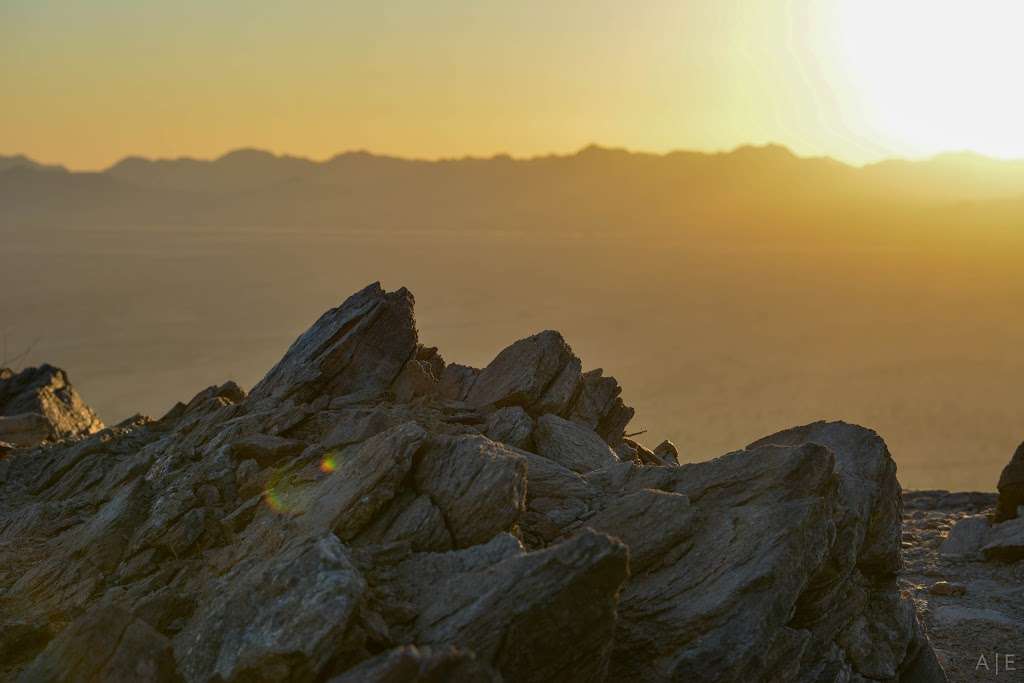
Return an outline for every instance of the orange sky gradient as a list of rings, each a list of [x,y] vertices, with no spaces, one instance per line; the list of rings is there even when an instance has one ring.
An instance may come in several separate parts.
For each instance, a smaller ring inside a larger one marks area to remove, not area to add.
[[[425,158],[506,153],[522,156],[575,150],[591,142],[651,151],[728,149],[744,143],[779,142],[804,155],[828,155],[857,164],[889,156],[926,156],[946,150],[969,149],[993,156],[1024,157],[1024,100],[1013,73],[1024,60],[1024,47],[1012,35],[1024,20],[1024,5],[1007,0],[976,0],[970,4],[948,0],[709,0],[702,2],[651,0],[638,5],[606,0],[355,3],[320,1],[281,3],[263,1],[179,2],[8,0],[0,6],[0,65],[5,95],[0,112],[0,154],[24,153],[38,160],[79,169],[100,169],[127,155],[212,157],[234,148],[252,146],[320,159],[350,149]]]

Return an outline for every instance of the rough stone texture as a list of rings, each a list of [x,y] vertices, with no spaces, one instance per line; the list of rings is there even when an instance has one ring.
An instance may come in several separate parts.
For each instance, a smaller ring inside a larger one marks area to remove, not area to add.
[[[988,518],[994,513],[997,497],[994,493],[952,493],[944,491],[904,491],[903,553],[906,566],[900,574],[900,586],[915,602],[935,651],[951,682],[965,683],[983,680],[1014,680],[1011,672],[1005,671],[1005,654],[1024,652],[1024,564],[985,560],[978,546],[989,534]],[[956,533],[968,535],[975,552],[948,554],[946,548],[953,540]],[[1000,657],[1000,676],[995,676],[995,653]],[[951,589],[934,591],[935,584],[946,583]],[[988,668],[978,666],[981,656],[986,657]]]
[[[91,682],[133,683],[139,681],[170,683],[180,681],[169,640],[143,621],[133,616],[128,610],[108,604],[95,607],[64,629],[17,679],[25,683],[62,682],[80,681]]]
[[[1024,504],[1024,442],[1016,450],[1013,456],[1002,472],[998,483],[999,499],[995,515],[996,521],[1003,521],[1016,518],[1018,514],[1018,508]]]
[[[943,675],[913,607],[899,592],[901,506],[895,468],[883,441],[870,430],[842,423],[818,423],[782,432],[712,461],[678,466],[674,447],[649,450],[623,436],[632,411],[622,403],[618,382],[599,371],[586,372],[558,333],[545,332],[512,344],[482,371],[444,362],[436,350],[418,344],[410,293],[372,285],[318,319],[248,396],[233,383],[206,388],[156,421],[140,417],[82,438],[10,451],[0,462],[0,680],[371,681],[866,681],[942,681]],[[934,600],[963,599],[983,592],[968,582],[965,596],[927,594]]]
[[[302,442],[277,436],[262,434],[251,434],[236,442],[231,445],[232,454],[237,461],[254,460],[261,466],[265,467],[294,456],[302,452],[305,446]]]
[[[417,348],[417,335],[413,313],[413,297],[405,288],[392,293],[385,293],[378,282],[349,297],[341,306],[327,312],[308,330],[295,341],[282,359],[251,392],[253,400],[269,398],[280,400],[290,397],[306,401],[324,393],[331,396],[384,390],[393,382]]]
[[[419,617],[409,626],[409,639],[429,645],[450,644],[469,649],[500,671],[507,681],[601,681],[606,674],[614,629],[618,590],[628,575],[627,550],[621,543],[588,530],[572,539],[535,553],[524,553],[511,536],[498,536],[484,546],[445,555],[419,555],[400,564],[397,571],[403,597],[414,604]]]
[[[548,458],[578,473],[585,473],[619,462],[618,456],[596,433],[577,424],[550,414],[541,417],[537,422],[534,438],[538,454]]]
[[[68,437],[92,434],[103,428],[103,423],[82,399],[70,383],[64,370],[48,365],[28,368],[16,373],[6,368],[0,368],[0,440],[16,446],[34,446],[48,440],[55,440]]]
[[[503,350],[476,378],[466,397],[466,402],[475,407],[498,407],[518,405],[537,415],[547,412],[559,413],[566,409],[582,379],[581,364],[560,334],[549,330],[521,340]]]
[[[207,586],[188,625],[175,639],[175,651],[185,679],[189,681],[206,681],[218,676],[221,680],[313,681],[335,657],[343,657],[347,648],[358,649],[359,644],[347,640],[350,623],[359,607],[367,589],[365,581],[352,563],[346,550],[333,534],[288,546],[267,562],[242,561],[230,572]]]
[[[420,454],[414,475],[415,489],[426,495],[440,511],[456,547],[466,547],[486,542],[496,534],[513,527],[525,506],[526,474],[526,461],[511,450],[482,436],[461,435],[454,437],[438,437]]]
[[[400,402],[409,402],[416,398],[430,395],[436,392],[438,388],[439,378],[434,374],[435,370],[428,361],[411,359],[405,365],[394,382],[392,388],[396,400]]]
[[[1010,562],[1024,559],[1024,519],[1016,518],[993,526],[985,538],[985,542],[981,550],[986,559]]]
[[[980,554],[982,548],[986,543],[990,525],[988,517],[984,515],[974,515],[958,519],[950,530],[947,537],[940,547],[940,553],[945,556],[975,556]]]
[[[468,366],[456,364],[450,364],[444,368],[441,375],[438,390],[442,397],[453,400],[465,400],[478,375],[480,370]]]
[[[534,422],[522,407],[515,406],[498,409],[488,416],[484,433],[490,438],[520,449],[531,449],[534,426]]]

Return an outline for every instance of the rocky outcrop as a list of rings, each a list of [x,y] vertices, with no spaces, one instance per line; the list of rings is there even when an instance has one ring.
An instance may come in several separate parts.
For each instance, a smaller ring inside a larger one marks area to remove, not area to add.
[[[15,451],[0,463],[0,655],[0,677],[30,680],[334,681],[699,681],[944,680],[913,609],[899,591],[901,505],[895,467],[882,439],[869,430],[844,423],[817,423],[776,434],[710,462],[678,465],[678,449],[668,441],[652,451],[623,435],[633,411],[623,403],[619,384],[599,370],[587,372],[559,333],[547,331],[514,343],[483,369],[445,363],[435,349],[419,344],[411,294],[371,285],[321,317],[248,395],[232,383],[204,390],[157,421],[140,418],[76,441]]]
[[[68,437],[92,434],[103,428],[103,424],[71,385],[64,370],[48,365],[43,365],[16,372],[7,368],[0,368],[0,441],[14,447],[34,446],[46,441],[52,441]]]

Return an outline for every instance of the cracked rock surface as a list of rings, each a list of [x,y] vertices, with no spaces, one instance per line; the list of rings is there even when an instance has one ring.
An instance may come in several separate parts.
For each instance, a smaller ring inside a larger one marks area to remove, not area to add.
[[[882,439],[869,429],[836,421],[785,430],[712,461],[679,465],[677,447],[666,441],[652,451],[624,437],[632,414],[614,377],[585,368],[559,333],[548,330],[513,343],[483,369],[446,363],[436,349],[419,344],[412,293],[373,284],[323,315],[248,394],[232,383],[207,388],[157,421],[142,417],[96,433],[11,451],[0,463],[0,679],[29,681],[738,681],[945,681],[913,603],[899,587],[903,509],[894,463]]]

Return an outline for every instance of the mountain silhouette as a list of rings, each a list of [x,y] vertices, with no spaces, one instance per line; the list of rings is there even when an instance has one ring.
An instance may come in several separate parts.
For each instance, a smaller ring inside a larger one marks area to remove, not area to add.
[[[430,160],[402,159],[355,150],[320,161],[241,148],[212,160],[127,158],[100,172],[76,172],[40,165],[23,156],[0,158],[0,199],[6,208],[0,226],[43,225],[50,227],[176,226],[340,229],[363,231],[410,230],[535,231],[574,234],[686,236],[698,234],[803,238],[826,235],[890,235],[897,224],[904,235],[915,236],[923,229],[941,229],[951,215],[995,228],[1016,220],[1024,191],[1024,161],[1003,161],[970,154],[946,154],[924,161],[891,160],[856,168],[829,158],[803,158],[781,145],[745,146],[723,153],[677,152],[654,154],[590,145],[573,154],[514,159],[508,156]]]

